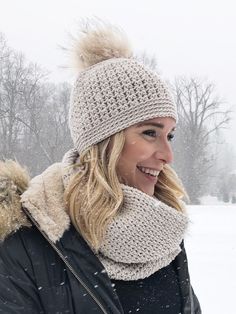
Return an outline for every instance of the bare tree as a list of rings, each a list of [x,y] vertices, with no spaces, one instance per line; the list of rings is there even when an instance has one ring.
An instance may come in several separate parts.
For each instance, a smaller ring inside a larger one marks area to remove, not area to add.
[[[17,118],[18,113],[22,110],[22,106],[21,83],[25,74],[25,70],[23,66],[24,60],[22,55],[16,54],[12,51],[8,54],[8,58],[5,58],[1,66],[1,86],[0,90],[1,106],[1,113],[0,128],[2,136],[1,146],[1,150],[5,152],[6,157],[12,156],[17,145],[17,140],[20,135],[22,130],[19,122]]]
[[[38,146],[37,148],[44,156],[45,163],[40,162],[46,166],[51,163],[58,161],[60,161],[63,155],[72,145],[68,124],[69,97],[70,93],[71,86],[69,84],[63,83],[57,85],[49,83],[42,85],[42,96],[44,99],[44,105],[41,109],[41,111],[35,120],[34,125],[34,132],[37,140],[36,145]]]
[[[9,48],[3,36],[0,36],[0,139],[0,154],[1,158],[16,158],[21,161],[29,167],[34,175],[53,162],[59,161],[67,149],[72,145],[67,124],[69,96],[70,92],[70,85],[65,83],[57,85],[47,82],[47,73],[41,69],[38,65],[27,62],[23,54],[17,52]]]
[[[179,125],[177,131],[177,138],[174,146],[176,159],[175,160],[175,165],[187,189],[191,202],[194,203],[199,203],[199,197],[203,195],[206,187],[209,182],[208,174],[213,164],[214,156],[209,149],[211,135],[225,126],[229,121],[229,117],[230,111],[225,108],[226,104],[216,96],[214,85],[205,81],[195,78],[185,79],[187,78],[177,78],[174,85],[174,90],[179,116]]]
[[[27,116],[29,117],[22,122],[26,127],[22,145],[27,148],[28,155],[26,157],[23,151],[22,156],[26,162],[32,173],[35,174],[41,171],[50,164],[61,160],[63,155],[72,145],[68,125],[68,116],[69,104],[70,86],[69,84],[63,83],[57,85],[47,82],[40,85],[38,92],[35,96],[34,102],[29,102],[27,109]]]

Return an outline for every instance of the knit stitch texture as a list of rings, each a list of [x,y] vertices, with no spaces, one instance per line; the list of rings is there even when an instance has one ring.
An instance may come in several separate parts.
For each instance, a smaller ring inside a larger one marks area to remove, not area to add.
[[[180,244],[182,242],[188,223],[188,217],[184,214],[156,199],[132,187],[122,185],[124,200],[123,206],[108,227],[106,233],[103,243],[99,251],[98,257],[103,264],[110,278],[120,280],[136,280],[146,278],[160,269],[168,265],[177,255],[181,251]]]
[[[177,115],[176,106],[173,100],[169,89],[163,80],[155,73],[134,59],[122,58],[113,58],[94,65],[81,72],[78,76],[71,95],[70,111],[69,116],[69,125],[75,148],[81,153],[89,147],[105,139],[119,131],[139,122],[158,117],[171,117],[177,120]]]
[[[123,204],[108,226],[101,246],[97,255],[111,279],[122,280],[136,280],[148,277],[160,269],[168,265],[181,251],[180,246],[185,234],[189,220],[185,212],[180,212],[155,198],[146,194],[136,188],[121,184],[123,195]],[[65,188],[67,187],[71,179],[75,174],[77,170],[72,166],[78,161],[78,153],[75,149],[71,149],[63,158],[63,166],[62,177]]]

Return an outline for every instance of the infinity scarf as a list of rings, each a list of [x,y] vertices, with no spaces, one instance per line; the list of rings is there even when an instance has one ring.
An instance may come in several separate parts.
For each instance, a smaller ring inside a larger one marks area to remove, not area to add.
[[[181,252],[180,243],[182,242],[188,223],[188,218],[186,214],[182,213],[153,197],[148,195],[137,189],[126,185],[121,184],[124,198],[123,204],[114,218],[108,226],[101,246],[97,255],[111,279],[122,280],[136,280],[148,277],[160,269],[168,265]],[[73,168],[68,166],[72,165],[78,160],[78,154],[75,150],[71,150],[64,157],[63,162],[65,166],[64,177],[64,184],[67,185],[74,172]]]

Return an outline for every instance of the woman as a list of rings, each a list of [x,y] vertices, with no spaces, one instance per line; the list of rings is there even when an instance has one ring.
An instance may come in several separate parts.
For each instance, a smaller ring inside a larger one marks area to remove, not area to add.
[[[62,162],[53,165],[29,182],[27,174],[19,165],[11,161],[0,163],[1,190],[0,233],[2,242],[0,249],[0,313],[146,313],[201,313],[200,306],[191,286],[183,240],[188,222],[182,198],[185,193],[175,173],[168,164],[172,162],[173,155],[170,143],[173,137],[177,119],[176,108],[168,88],[158,75],[134,59],[128,42],[123,33],[113,27],[92,27],[86,29],[74,49],[80,70],[71,95],[69,126],[75,147],[65,155]]]

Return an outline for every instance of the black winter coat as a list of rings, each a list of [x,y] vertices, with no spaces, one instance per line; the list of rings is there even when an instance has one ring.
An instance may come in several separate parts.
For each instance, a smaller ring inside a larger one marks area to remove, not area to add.
[[[112,287],[111,282],[101,263],[83,239],[72,226],[56,244],[56,251],[38,229],[35,226],[30,228],[22,228],[3,242],[0,248],[0,313],[9,314],[32,314],[36,313],[59,314],[66,313],[75,314],[106,313],[113,314],[124,313],[118,297]],[[182,250],[179,255],[175,258],[174,263],[178,276],[181,289],[182,299],[182,314],[200,314],[201,312],[199,303],[194,293],[190,283],[186,255],[183,243],[182,244]],[[59,255],[58,254],[62,253],[68,266],[66,265]]]
[[[51,166],[40,175],[34,178],[23,195],[23,202],[26,206],[23,214],[19,195],[27,184],[24,172],[19,165],[7,165],[5,170],[0,168],[0,240],[5,240],[0,243],[0,313],[7,314],[86,314],[95,313],[124,314],[120,301],[102,264],[85,241],[73,227],[70,223],[69,217],[65,210],[63,196],[64,187],[62,179],[62,167],[59,163]],[[186,255],[183,243],[182,250],[172,263],[178,277],[181,295],[182,309],[181,314],[200,314],[201,312],[199,304],[190,284]],[[32,227],[25,227],[29,225],[27,217],[32,221]]]

